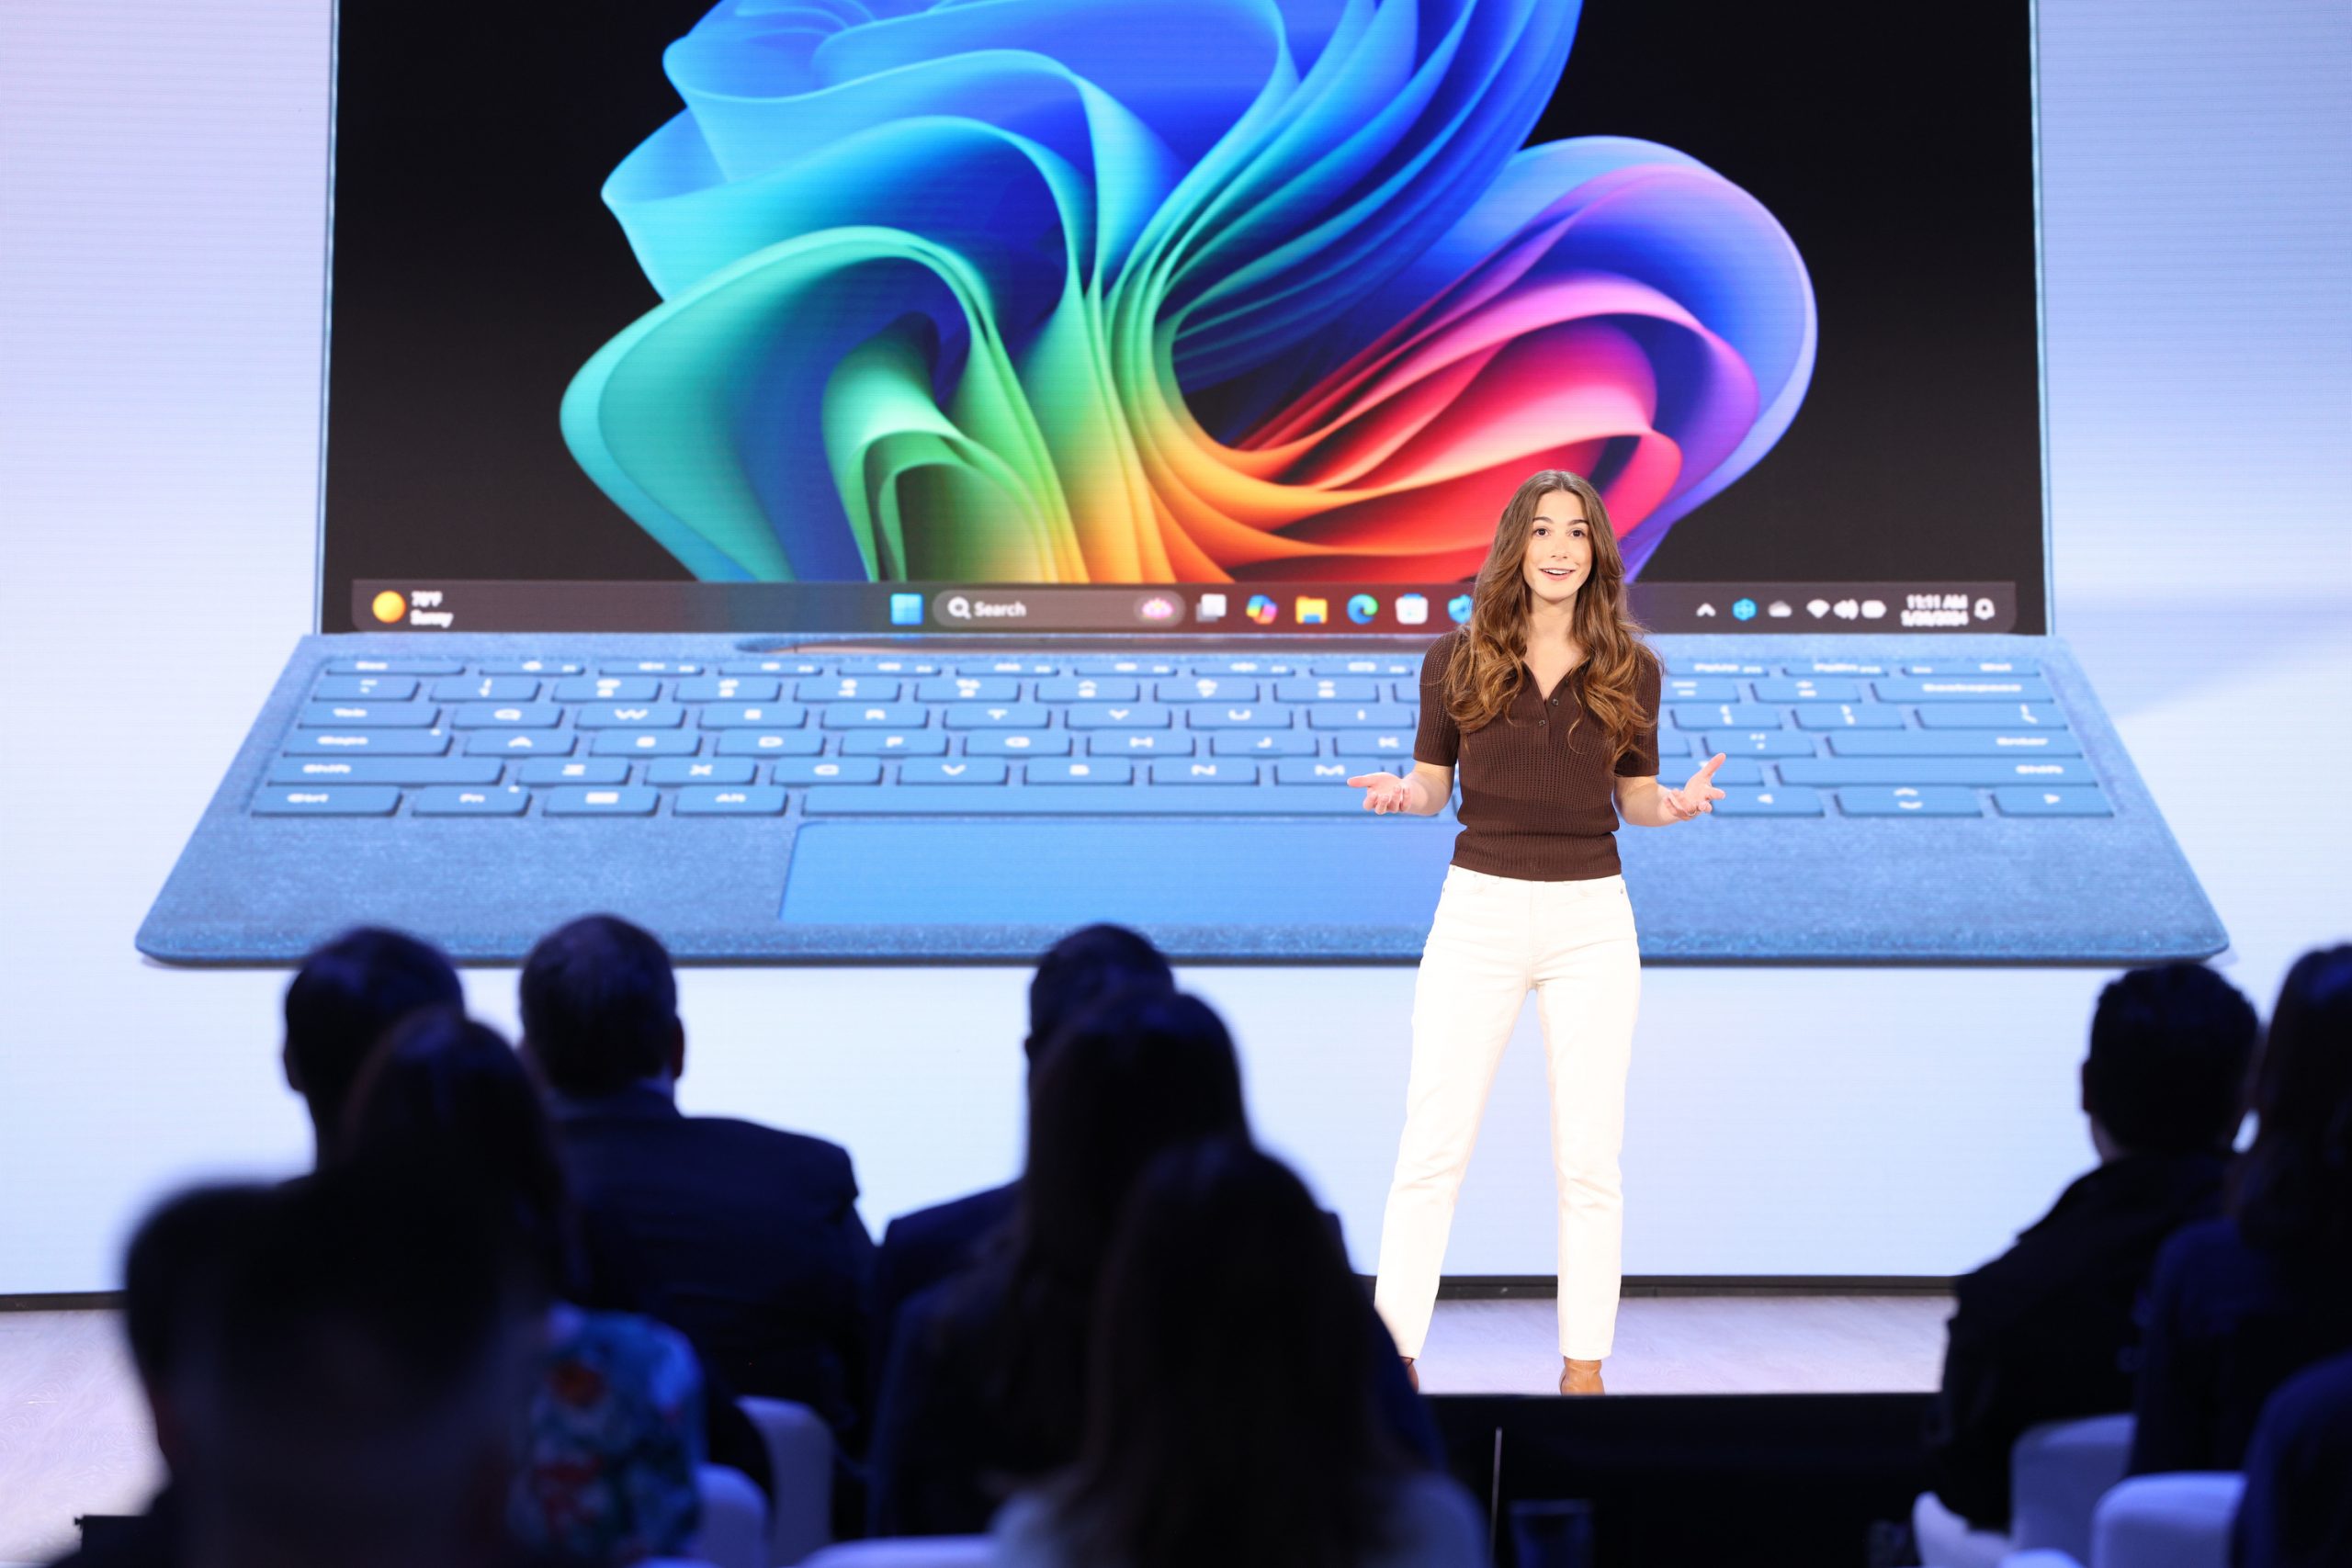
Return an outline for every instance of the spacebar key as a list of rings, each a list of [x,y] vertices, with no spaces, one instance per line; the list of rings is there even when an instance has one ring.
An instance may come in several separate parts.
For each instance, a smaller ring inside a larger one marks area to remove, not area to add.
[[[1363,813],[1359,792],[1331,784],[1210,788],[1055,785],[989,786],[903,784],[881,789],[821,784],[808,789],[803,809],[807,816],[963,816],[993,815],[1236,817]]]

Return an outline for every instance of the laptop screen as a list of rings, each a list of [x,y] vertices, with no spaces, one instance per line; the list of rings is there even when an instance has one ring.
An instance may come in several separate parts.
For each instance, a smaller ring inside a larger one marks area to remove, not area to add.
[[[1659,631],[2046,631],[2030,18],[2026,6],[1723,5],[1628,0],[345,0],[339,22],[321,624],[323,629],[1297,634],[1438,630],[1460,616],[1505,501],[1530,472],[1566,468],[1600,488],[1645,624]]]

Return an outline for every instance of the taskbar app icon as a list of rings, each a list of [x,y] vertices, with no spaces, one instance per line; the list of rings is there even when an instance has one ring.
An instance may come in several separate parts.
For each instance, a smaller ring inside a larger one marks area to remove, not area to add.
[[[1274,599],[1262,593],[1250,595],[1245,605],[1245,614],[1250,621],[1261,626],[1272,625],[1278,617],[1279,606]]]

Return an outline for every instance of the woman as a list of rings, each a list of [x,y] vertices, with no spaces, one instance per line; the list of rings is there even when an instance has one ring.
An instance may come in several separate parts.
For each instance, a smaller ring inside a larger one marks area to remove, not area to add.
[[[695,1472],[705,1454],[702,1376],[684,1337],[649,1318],[627,1313],[584,1311],[569,1300],[583,1272],[565,1179],[544,1110],[518,1055],[496,1032],[451,1008],[412,1014],[378,1046],[355,1086],[340,1145],[344,1163],[464,1186],[490,1206],[529,1264],[530,1285],[543,1310],[544,1336],[508,1519],[523,1544],[552,1561],[605,1567],[686,1553],[700,1518]]]
[[[1453,1211],[1495,1069],[1529,989],[1536,990],[1548,1057],[1558,1221],[1561,1393],[1601,1393],[1600,1363],[1611,1348],[1620,1282],[1622,1195],[1619,1168],[1625,1078],[1638,998],[1640,956],[1613,837],[1617,822],[1666,827],[1712,811],[1718,753],[1678,789],[1660,786],[1656,734],[1662,671],[1626,609],[1623,568],[1600,493],[1579,476],[1545,469],[1524,481],[1506,507],[1475,585],[1470,620],[1430,649],[1421,672],[1420,717],[1412,773],[1357,776],[1367,810],[1434,815],[1447,805],[1460,767],[1463,825],[1417,977],[1407,1119],[1382,1235],[1376,1300],[1410,1371],[1428,1329]]]
[[[1002,1568],[1118,1564],[1122,1568],[1189,1568],[1195,1564],[1296,1568],[1469,1568],[1487,1560],[1476,1507],[1455,1482],[1410,1458],[1382,1420],[1375,1387],[1395,1373],[1384,1336],[1367,1312],[1333,1228],[1297,1179],[1277,1161],[1230,1136],[1175,1150],[1157,1160],[1126,1207],[1097,1296],[1083,1440],[1074,1467],[1052,1483],[1014,1500],[995,1525]]]
[[[2277,1001],[2253,1084],[2256,1136],[2228,1179],[2229,1213],[2185,1227],[2165,1245],[2154,1265],[2140,1371],[2131,1472],[2235,1470],[2243,1464],[2253,1430],[2271,1393],[2303,1368],[2352,1347],[2352,945],[2306,953],[2290,970]]]

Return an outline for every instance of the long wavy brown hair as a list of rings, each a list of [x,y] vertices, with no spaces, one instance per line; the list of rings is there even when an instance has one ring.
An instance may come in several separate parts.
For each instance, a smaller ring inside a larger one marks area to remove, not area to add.
[[[1623,565],[1601,496],[1586,479],[1564,470],[1543,470],[1523,480],[1502,511],[1490,550],[1475,581],[1473,612],[1446,671],[1443,692],[1448,712],[1465,733],[1503,716],[1520,683],[1526,679],[1527,625],[1532,596],[1522,571],[1534,515],[1544,496],[1563,491],[1581,499],[1591,543],[1591,571],[1574,602],[1573,630],[1585,659],[1575,673],[1581,676],[1583,708],[1592,716],[1609,744],[1612,759],[1633,750],[1645,724],[1636,694],[1641,660],[1651,656],[1626,605]]]

